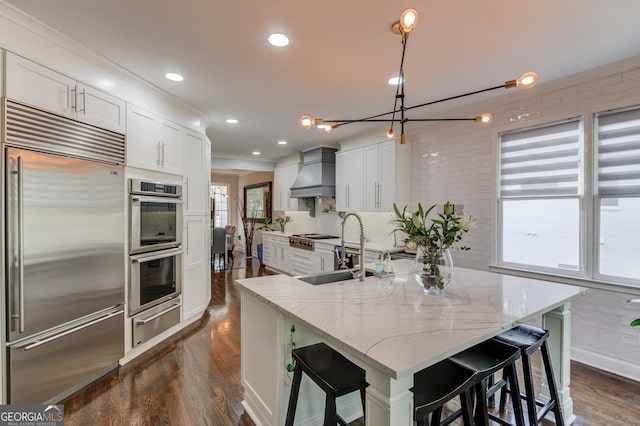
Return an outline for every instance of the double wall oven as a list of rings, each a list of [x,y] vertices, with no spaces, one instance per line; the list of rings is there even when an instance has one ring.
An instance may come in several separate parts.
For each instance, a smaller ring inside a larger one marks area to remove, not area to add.
[[[129,313],[133,321],[133,347],[139,345],[180,322],[180,307],[182,256],[182,230],[183,226],[182,209],[182,185],[129,179],[130,220],[129,237],[129,296],[128,301]]]

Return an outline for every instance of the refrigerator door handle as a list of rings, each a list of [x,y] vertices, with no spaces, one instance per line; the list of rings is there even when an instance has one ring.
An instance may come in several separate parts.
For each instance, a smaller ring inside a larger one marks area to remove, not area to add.
[[[15,321],[18,320],[18,329],[19,333],[24,333],[25,327],[24,310],[25,312],[24,283],[24,207],[23,184],[23,158],[20,156],[10,157],[16,161],[11,164],[7,164],[7,181],[10,182],[14,180],[17,182],[15,205],[13,202],[13,197],[8,196],[9,203],[7,214],[11,215],[8,221],[12,226],[16,226],[18,232],[14,233],[17,239],[9,238],[10,243],[7,256],[10,260],[7,269],[7,280],[10,293],[11,309],[10,319],[12,319],[11,330],[15,330]],[[17,302],[15,298],[17,291]],[[13,273],[14,269],[17,273]]]
[[[17,172],[18,182],[18,218],[19,236],[18,259],[19,299],[19,332],[24,334],[25,326],[25,316],[24,277],[24,202],[23,179],[23,159],[20,155],[18,158],[18,168]]]
[[[80,325],[71,329],[65,331],[35,342],[24,347],[24,350],[27,351],[34,349],[47,343],[51,342],[60,338],[78,331],[109,319],[113,317],[121,314],[124,312],[122,307],[119,307],[116,311],[109,312],[102,316],[98,318]]]

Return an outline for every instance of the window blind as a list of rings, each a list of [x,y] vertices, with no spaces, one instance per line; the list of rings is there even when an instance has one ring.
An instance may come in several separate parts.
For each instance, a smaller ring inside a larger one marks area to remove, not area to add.
[[[597,166],[598,196],[619,196],[640,195],[640,108],[634,109],[600,113],[596,115],[597,141]]]
[[[580,191],[580,184],[581,178],[580,165],[582,138],[582,120],[575,119],[542,127],[531,128],[500,134],[500,194],[502,198],[539,196],[557,196],[578,195]]]

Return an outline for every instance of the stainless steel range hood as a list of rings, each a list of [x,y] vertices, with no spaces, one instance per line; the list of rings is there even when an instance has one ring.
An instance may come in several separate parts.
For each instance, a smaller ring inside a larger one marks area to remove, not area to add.
[[[323,196],[328,197],[335,197],[335,154],[337,149],[326,147],[322,147],[303,152],[303,165],[298,175],[291,188],[291,198],[302,198]]]

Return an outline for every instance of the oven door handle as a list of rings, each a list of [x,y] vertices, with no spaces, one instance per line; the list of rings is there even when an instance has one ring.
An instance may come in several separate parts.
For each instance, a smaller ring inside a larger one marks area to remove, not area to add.
[[[148,254],[144,254],[132,256],[130,258],[133,263],[142,263],[146,262],[165,258],[185,253],[182,248],[178,249],[165,250]]]
[[[162,311],[153,315],[153,316],[143,319],[136,319],[135,321],[136,325],[144,325],[169,312],[181,307],[180,303],[176,303],[169,307],[169,308]]]
[[[164,203],[183,204],[182,200],[174,197],[154,196],[147,196],[131,195],[131,202],[145,202],[160,203]]]

